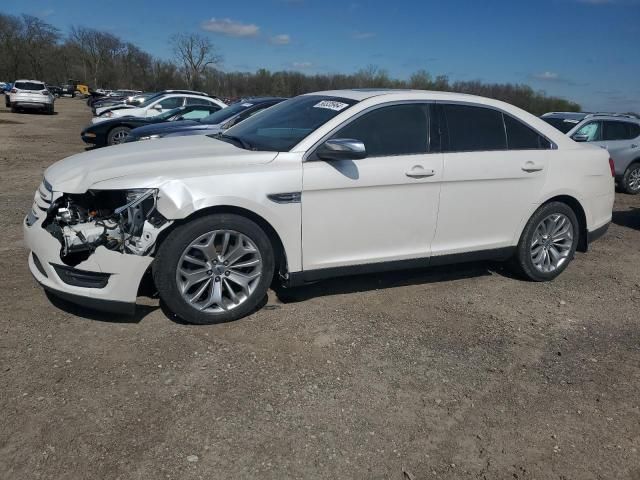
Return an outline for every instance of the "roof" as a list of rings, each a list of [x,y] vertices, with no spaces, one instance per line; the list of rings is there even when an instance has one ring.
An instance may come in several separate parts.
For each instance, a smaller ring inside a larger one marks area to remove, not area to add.
[[[458,100],[465,100],[486,101],[491,99],[483,97],[468,94],[451,92],[423,90],[403,89],[368,89],[349,89],[322,91],[309,93],[306,95],[316,95],[333,96],[360,101],[379,96],[403,94],[409,98],[424,99],[428,99],[449,100],[453,101]]]
[[[636,122],[640,122],[640,118],[630,114],[603,113],[593,113],[595,114],[590,114],[585,117],[585,119],[591,119],[598,118],[596,119],[615,120],[630,120]]]

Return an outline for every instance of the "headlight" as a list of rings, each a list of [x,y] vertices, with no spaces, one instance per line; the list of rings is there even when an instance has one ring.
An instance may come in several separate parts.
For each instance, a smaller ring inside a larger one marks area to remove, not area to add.
[[[157,134],[152,135],[144,136],[143,136],[138,139],[140,140],[146,140],[162,138],[161,135]]]
[[[100,116],[108,117],[112,117],[114,115],[113,112],[109,111]]]

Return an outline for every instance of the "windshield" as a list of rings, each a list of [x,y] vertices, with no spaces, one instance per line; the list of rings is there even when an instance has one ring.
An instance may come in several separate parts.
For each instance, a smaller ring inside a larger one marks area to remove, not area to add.
[[[154,94],[139,105],[139,107],[146,107],[148,106],[164,95],[165,94]]]
[[[201,123],[209,124],[213,125],[222,123],[233,116],[250,107],[253,106],[253,103],[247,102],[240,102],[242,103],[237,103],[222,109],[200,120]]]
[[[152,118],[162,120],[167,120],[178,113],[183,110],[183,107],[177,107],[166,112],[159,114]]]
[[[260,115],[255,115],[233,127],[219,138],[223,139],[227,138],[237,140],[237,143],[258,151],[289,151],[302,140],[318,128],[357,102],[351,99],[318,95],[303,95],[280,103],[263,111]]]
[[[33,82],[16,82],[14,86],[14,88],[22,90],[36,91],[45,89],[45,85],[41,83]]]

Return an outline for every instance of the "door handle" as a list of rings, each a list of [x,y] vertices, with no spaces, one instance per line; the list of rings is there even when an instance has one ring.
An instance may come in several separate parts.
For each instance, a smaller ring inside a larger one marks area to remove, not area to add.
[[[631,144],[631,146],[629,146],[633,149],[637,148],[639,146],[636,144]]]
[[[419,178],[430,177],[435,175],[435,171],[432,169],[425,169],[420,165],[416,165],[410,170],[406,172],[405,171],[405,175],[412,178]]]
[[[529,173],[543,170],[544,167],[531,161],[527,161],[522,167],[522,170]]]

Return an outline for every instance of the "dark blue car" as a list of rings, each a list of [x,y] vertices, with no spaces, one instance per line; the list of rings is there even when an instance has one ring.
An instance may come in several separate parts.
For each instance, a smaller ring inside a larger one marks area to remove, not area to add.
[[[220,133],[234,125],[286,99],[285,98],[275,97],[258,97],[246,99],[231,105],[199,120],[186,120],[167,123],[146,125],[132,130],[125,142],[130,142],[168,137],[192,135],[202,135]]]

